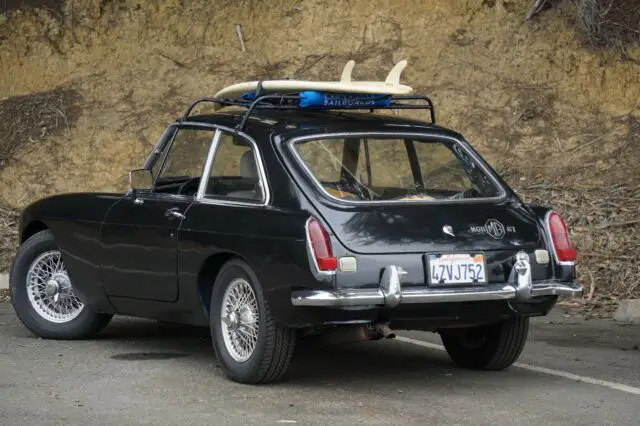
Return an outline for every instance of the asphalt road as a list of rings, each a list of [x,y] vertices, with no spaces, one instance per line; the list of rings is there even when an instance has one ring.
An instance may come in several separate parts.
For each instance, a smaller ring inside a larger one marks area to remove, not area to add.
[[[640,425],[640,326],[621,326],[609,321],[566,318],[558,311],[549,317],[535,319],[529,343],[517,366],[502,372],[474,372],[456,368],[438,347],[439,337],[427,333],[401,333],[402,340],[370,342],[340,346],[314,346],[307,344],[298,347],[286,383],[252,388],[227,381],[217,366],[206,329],[161,326],[152,321],[124,318],[115,319],[97,340],[71,342],[36,339],[17,321],[10,304],[0,303],[0,425],[102,424],[107,425],[147,424],[204,425],[287,424],[316,425],[394,424],[551,425]]]

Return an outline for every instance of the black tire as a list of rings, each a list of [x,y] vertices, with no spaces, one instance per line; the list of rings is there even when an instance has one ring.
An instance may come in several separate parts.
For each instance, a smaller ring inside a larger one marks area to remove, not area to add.
[[[72,340],[92,337],[102,330],[110,321],[113,315],[96,312],[91,306],[85,304],[81,312],[74,318],[64,323],[58,323],[50,321],[38,313],[31,304],[27,292],[27,277],[29,268],[33,261],[43,253],[52,250],[58,250],[52,234],[49,230],[44,230],[28,238],[19,248],[13,261],[10,273],[10,280],[11,302],[18,317],[25,327],[35,335],[47,339],[55,339]]]
[[[513,364],[520,356],[527,340],[529,325],[529,318],[519,316],[505,322],[493,325],[454,331],[444,330],[440,332],[442,341],[448,354],[455,363],[465,368],[477,370],[502,370]]]
[[[226,376],[236,382],[247,384],[264,384],[279,381],[284,375],[288,367],[294,350],[296,338],[295,331],[278,325],[273,317],[259,282],[255,274],[245,262],[239,259],[232,259],[223,265],[215,280],[210,303],[210,327],[213,346],[217,358]],[[249,358],[243,362],[236,361],[231,355],[224,342],[221,320],[223,297],[228,287],[236,278],[242,278],[247,281],[253,290],[257,300],[258,318],[258,335],[254,350]]]

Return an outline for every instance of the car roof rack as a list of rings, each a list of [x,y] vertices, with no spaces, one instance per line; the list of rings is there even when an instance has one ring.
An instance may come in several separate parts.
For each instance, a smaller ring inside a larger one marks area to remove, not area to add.
[[[432,101],[428,96],[410,95],[391,96],[388,103],[381,105],[366,105],[358,104],[330,106],[310,106],[306,107],[300,106],[300,102],[303,98],[298,94],[269,94],[258,97],[254,100],[248,100],[241,98],[234,99],[226,98],[201,98],[196,100],[189,106],[181,120],[182,121],[186,120],[197,105],[203,103],[213,103],[223,106],[238,106],[245,107],[246,111],[237,127],[238,131],[243,129],[249,117],[254,110],[294,110],[317,111],[340,110],[368,110],[372,112],[379,109],[418,109],[429,110],[431,123],[436,124],[435,109]],[[407,101],[421,101],[424,103],[410,103]]]
[[[214,103],[214,109],[230,106],[239,106],[247,109],[236,129],[242,130],[253,111],[266,109],[322,111],[335,110],[368,110],[372,112],[378,109],[429,109],[432,125],[436,122],[434,105],[429,97],[418,95],[406,95],[414,89],[399,83],[400,76],[407,63],[407,60],[400,61],[393,67],[384,81],[352,81],[351,75],[355,62],[351,59],[344,67],[339,81],[312,81],[285,79],[279,80],[263,80],[239,83],[225,88],[218,92],[215,97],[199,98],[190,104],[180,122],[186,120],[197,105],[203,103]],[[411,103],[411,101],[420,101],[420,103]]]

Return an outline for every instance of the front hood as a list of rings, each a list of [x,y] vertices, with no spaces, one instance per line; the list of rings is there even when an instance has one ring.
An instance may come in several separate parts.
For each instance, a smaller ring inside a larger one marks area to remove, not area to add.
[[[339,241],[353,253],[413,253],[434,251],[441,252],[453,251],[517,249],[540,244],[540,236],[536,219],[521,207],[516,207],[510,204],[485,204],[459,203],[458,204],[426,205],[368,206],[358,207],[357,211],[343,211],[324,208],[322,213]]]

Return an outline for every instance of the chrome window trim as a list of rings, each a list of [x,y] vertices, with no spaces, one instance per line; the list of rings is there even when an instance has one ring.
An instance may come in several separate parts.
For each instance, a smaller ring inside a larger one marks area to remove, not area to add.
[[[195,199],[195,196],[190,196],[179,194],[170,194],[158,193],[155,191],[157,184],[157,182],[165,166],[167,157],[171,151],[177,135],[184,128],[181,126],[186,125],[192,126],[195,124],[186,122],[182,123],[176,122],[168,126],[168,129],[175,127],[175,130],[171,138],[167,143],[166,150],[162,158],[162,162],[158,171],[157,176],[153,177],[152,188],[149,194],[156,194],[171,195],[175,197],[182,197],[188,199]],[[210,142],[210,145],[215,138],[217,133],[214,128],[209,130],[214,130],[214,133]],[[206,166],[206,160],[203,167]],[[203,127],[201,126],[194,126],[197,127]],[[201,181],[202,179],[202,173],[201,175]]]
[[[339,203],[357,206],[378,205],[402,205],[423,204],[430,205],[453,204],[471,204],[504,201],[507,197],[507,192],[494,175],[484,164],[482,159],[457,139],[449,136],[424,133],[400,132],[340,132],[336,133],[329,133],[309,135],[294,137],[285,142],[294,156],[305,172],[311,179],[316,187],[327,197]],[[468,154],[488,177],[500,192],[499,196],[483,198],[465,199],[421,200],[386,200],[368,201],[364,200],[358,201],[348,200],[337,198],[326,191],[313,172],[311,171],[295,148],[295,144],[306,141],[328,139],[346,137],[374,137],[376,136],[392,136],[400,138],[431,138],[445,140],[455,143]]]
[[[198,190],[193,201],[211,205],[237,206],[250,207],[263,207],[269,205],[271,198],[271,192],[266,173],[262,156],[257,144],[254,139],[244,132],[222,125],[207,123],[185,121],[179,124],[214,129],[216,130],[205,163],[205,169],[203,172]],[[263,191],[263,196],[262,200],[253,202],[247,201],[238,201],[229,199],[217,198],[205,195],[204,191],[208,183],[218,145],[222,132],[241,136],[251,144],[259,175],[260,185]]]
[[[222,133],[219,129],[215,129],[215,133],[210,145],[205,162],[204,167],[196,194],[195,198],[198,199],[202,198],[204,194],[212,166],[214,157],[217,150],[218,144]]]
[[[555,261],[558,265],[565,266],[569,266],[573,267],[577,263],[574,261],[560,261],[558,257],[555,245],[553,241],[553,238],[550,231],[550,225],[549,218],[552,213],[559,214],[555,210],[551,209],[545,213],[544,223],[545,231],[548,237],[551,248],[552,254]],[[567,231],[568,233],[568,228]]]
[[[153,146],[152,150],[148,154],[143,164],[142,168],[151,170],[158,160],[162,161],[164,157],[158,156],[162,153],[162,149],[167,145],[170,144],[178,128],[175,124],[172,124],[167,126],[161,135]],[[170,139],[169,134],[173,132]],[[153,159],[154,155],[157,158]]]

